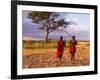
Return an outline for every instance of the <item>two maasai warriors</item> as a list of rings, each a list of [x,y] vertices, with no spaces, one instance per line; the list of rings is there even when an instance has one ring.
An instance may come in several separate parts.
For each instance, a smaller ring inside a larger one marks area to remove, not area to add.
[[[57,43],[57,48],[56,57],[58,62],[61,62],[62,56],[64,51],[65,43],[62,36],[61,36],[59,41]],[[70,40],[69,51],[71,55],[71,60],[74,65],[75,55],[77,42],[74,35],[73,37],[72,35],[72,39]]]

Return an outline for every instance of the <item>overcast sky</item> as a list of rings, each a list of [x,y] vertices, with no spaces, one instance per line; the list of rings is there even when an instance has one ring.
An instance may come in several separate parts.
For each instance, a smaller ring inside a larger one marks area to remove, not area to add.
[[[59,13],[61,18],[63,18],[67,21],[72,21],[76,23],[77,24],[74,24],[67,28],[66,31],[72,35],[75,35],[77,40],[89,40],[90,36],[89,38],[90,34],[90,14],[86,14],[85,12],[85,14],[81,13],[60,13],[62,12]],[[28,11],[24,10],[22,13],[22,22],[23,26],[22,24],[23,30],[23,39],[29,39],[27,40],[33,39],[31,40],[40,39],[45,39],[46,32],[42,30],[37,29],[39,28],[39,24],[37,24],[33,23],[31,19],[28,18],[28,13],[32,11]],[[59,39],[59,36],[63,35],[65,40],[71,39],[70,38],[66,33],[62,32],[55,31],[51,33],[50,32],[49,38],[55,39]]]

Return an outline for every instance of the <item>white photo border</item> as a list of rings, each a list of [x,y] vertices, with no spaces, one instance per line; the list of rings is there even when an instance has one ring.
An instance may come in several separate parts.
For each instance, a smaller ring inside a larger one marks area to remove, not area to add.
[[[18,43],[17,41],[18,45],[17,47],[18,51],[17,49],[18,52],[17,57],[18,57],[17,61],[18,59],[17,63],[18,61],[17,65],[18,63],[17,69],[18,67],[18,75],[25,74],[37,74],[52,73],[67,72],[72,72],[85,71],[89,71],[94,70],[94,35],[93,37],[94,33],[94,10],[89,9],[85,9],[69,8],[62,8],[54,7],[50,8],[52,7],[38,6],[27,6],[23,5],[22,7],[22,5],[18,5],[17,10],[18,10],[17,13],[18,17],[17,15],[18,20],[17,18],[18,22],[17,20],[18,23],[16,24],[18,24],[17,29],[17,35],[18,33],[17,39]],[[37,68],[33,69],[35,68],[27,69],[22,69],[22,53],[21,55],[22,51],[22,10],[37,11],[56,12],[63,12],[78,13],[86,13],[90,14],[90,66],[82,66],[76,67],[78,66],[74,67],[65,67],[55,68],[57,67],[53,68],[39,68],[35,69]]]

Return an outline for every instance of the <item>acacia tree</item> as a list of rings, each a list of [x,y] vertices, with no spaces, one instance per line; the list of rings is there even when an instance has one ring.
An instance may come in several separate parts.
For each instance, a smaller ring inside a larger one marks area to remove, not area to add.
[[[54,31],[57,30],[58,30],[59,27],[65,28],[68,27],[69,24],[70,26],[71,22],[63,20],[65,19],[63,18],[61,18],[59,13],[53,12],[41,12],[33,11],[34,12],[30,12],[28,15],[28,18],[32,19],[32,22],[35,23],[42,25],[39,27],[39,29],[47,31],[46,32],[46,36],[45,39],[47,44],[49,34]]]

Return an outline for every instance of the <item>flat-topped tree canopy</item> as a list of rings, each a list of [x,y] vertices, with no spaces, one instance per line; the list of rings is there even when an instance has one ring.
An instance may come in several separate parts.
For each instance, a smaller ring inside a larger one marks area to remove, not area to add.
[[[49,34],[50,33],[56,30],[60,27],[65,28],[69,26],[69,25],[73,23],[69,21],[66,21],[64,18],[60,17],[60,13],[56,12],[41,12],[37,11],[33,11],[29,13],[28,14],[28,18],[32,19],[33,24],[34,23],[42,25],[38,28],[45,31],[46,31],[46,35],[45,39],[47,43]]]

